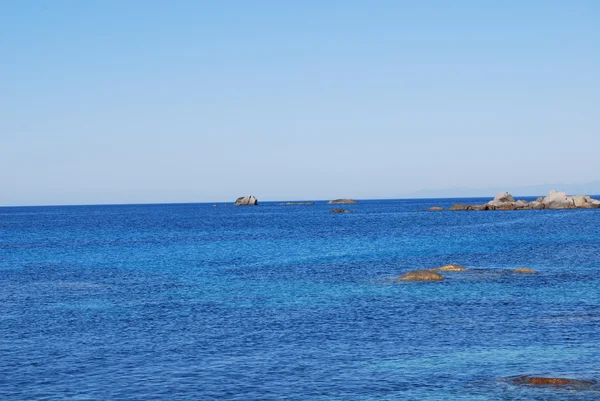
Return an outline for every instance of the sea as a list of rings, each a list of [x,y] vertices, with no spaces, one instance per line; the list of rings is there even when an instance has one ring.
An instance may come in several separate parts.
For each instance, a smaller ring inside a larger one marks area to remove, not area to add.
[[[436,212],[426,210],[432,206],[448,207],[454,203],[485,203],[487,199],[435,199],[367,200],[343,207],[354,213],[334,214],[325,200],[311,205],[282,206],[277,202],[262,202],[256,207],[238,207],[222,203],[27,207],[0,207],[0,400],[307,400],[600,400],[600,209]],[[450,263],[466,266],[467,272],[443,273],[445,279],[438,282],[402,282],[394,279],[406,271],[438,267]],[[532,386],[515,384],[515,378],[525,375],[591,380],[587,386]],[[520,267],[536,270],[535,274],[517,274],[511,270]]]

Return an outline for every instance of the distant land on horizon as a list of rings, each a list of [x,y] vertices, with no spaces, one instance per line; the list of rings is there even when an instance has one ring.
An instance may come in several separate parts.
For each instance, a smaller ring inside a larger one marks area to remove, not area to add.
[[[579,184],[547,184],[513,187],[508,186],[504,187],[470,188],[462,187],[431,189],[424,189],[411,192],[378,196],[370,196],[363,193],[354,195],[352,191],[327,198],[321,196],[317,197],[293,197],[261,196],[260,192],[251,193],[257,197],[259,202],[291,202],[314,201],[326,201],[339,198],[351,198],[359,200],[394,199],[427,199],[444,198],[448,199],[457,198],[492,198],[498,193],[507,191],[516,198],[546,196],[550,190],[563,191],[570,195],[581,195],[600,196],[600,181]],[[233,203],[237,197],[251,194],[237,193],[229,199],[213,200],[198,200],[190,199],[190,195],[185,199],[178,200],[168,199],[161,201],[121,201],[117,200],[113,201],[81,202],[74,201],[61,203],[57,202],[13,204],[0,204],[0,207],[56,206],[80,206],[109,205],[164,204],[207,203],[217,204],[228,203]]]

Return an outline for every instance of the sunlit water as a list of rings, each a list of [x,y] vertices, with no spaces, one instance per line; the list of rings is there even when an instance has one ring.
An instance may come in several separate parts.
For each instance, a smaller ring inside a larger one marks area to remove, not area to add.
[[[0,400],[217,400],[487,400],[550,399],[579,400],[600,399],[599,386],[581,388],[535,388],[513,385],[507,377],[528,374],[600,380],[600,210],[473,212],[426,212],[430,205],[450,206],[452,200],[404,200],[400,201],[366,201],[346,207],[354,214],[331,214],[324,201],[312,206],[282,206],[267,203],[254,207],[213,206],[209,204],[0,208]],[[446,281],[425,283],[393,282],[393,278],[408,270],[440,266],[449,262],[468,266],[472,271],[446,274]],[[537,275],[519,275],[505,271],[517,267],[535,268]]]

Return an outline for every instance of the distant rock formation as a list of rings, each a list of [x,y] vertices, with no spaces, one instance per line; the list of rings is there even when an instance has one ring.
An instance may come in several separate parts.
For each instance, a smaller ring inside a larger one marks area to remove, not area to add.
[[[443,276],[437,273],[430,270],[417,270],[413,271],[410,271],[398,277],[396,280],[403,281],[439,281],[444,279]]]
[[[457,211],[476,210],[518,210],[561,209],[565,209],[580,208],[585,209],[600,208],[600,200],[594,199],[589,196],[584,195],[574,196],[569,196],[564,192],[552,190],[545,198],[537,198],[535,201],[529,202],[522,200],[515,201],[513,196],[507,192],[498,193],[494,199],[485,204],[474,205],[466,204],[454,204],[449,210]],[[444,210],[440,207],[432,207],[428,210]]]
[[[258,202],[255,196],[251,195],[250,196],[242,197],[237,198],[237,199],[234,204],[234,206],[253,206],[258,205]]]
[[[358,203],[358,202],[352,199],[347,198],[345,199],[337,199],[329,201],[328,204],[354,204]]]

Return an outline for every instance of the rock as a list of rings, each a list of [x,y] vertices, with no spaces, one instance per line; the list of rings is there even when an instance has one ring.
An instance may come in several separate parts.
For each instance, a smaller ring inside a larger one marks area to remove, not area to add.
[[[497,205],[495,210],[514,210],[515,208],[514,204],[511,202],[506,202],[499,205]]]
[[[521,376],[513,379],[513,384],[521,385],[548,386],[590,386],[595,384],[595,381],[582,380],[563,378],[543,377],[525,376]]]
[[[512,210],[513,208],[513,202],[503,202],[492,200],[486,204],[490,209],[493,208],[492,210]]]
[[[540,201],[533,201],[529,204],[529,208],[532,209],[540,210],[538,209],[544,209],[545,207],[544,203],[543,203]]]
[[[575,207],[581,207],[585,204],[589,202],[590,198],[589,196],[574,196],[570,198],[573,199],[573,203]]]
[[[573,198],[567,196],[566,192],[559,192],[551,189],[548,196],[543,199],[543,203],[545,206],[545,208],[552,209],[558,209],[571,208],[575,207],[574,204]]]
[[[535,201],[535,202],[539,202],[542,203],[544,199],[543,197],[538,197]]]
[[[432,271],[445,271],[450,272],[463,271],[468,270],[468,269],[462,266],[454,264],[449,264],[438,268],[429,269]]]
[[[515,202],[514,205],[517,208],[524,208],[529,206],[529,203],[527,201],[523,200],[519,200]]]
[[[588,209],[595,208],[599,208],[600,206],[600,204],[590,203],[591,202],[587,202],[580,206],[580,208]]]
[[[457,210],[469,210],[470,205],[460,204],[455,204],[449,209],[454,211]]]
[[[410,271],[402,275],[395,280],[401,281],[438,281],[443,280],[443,276],[437,273],[430,270],[417,270],[413,271]]]
[[[497,194],[492,202],[513,202],[515,201],[513,196],[510,193],[506,192],[502,192],[498,194]]]
[[[358,202],[352,199],[347,198],[345,199],[337,199],[329,201],[328,204],[354,204],[358,203]]]
[[[347,210],[342,208],[338,208],[330,210],[330,213],[354,213],[354,211]]]
[[[600,206],[600,200],[595,199],[591,198],[590,199],[588,202],[589,203]]]
[[[484,205],[470,205],[468,210],[475,210],[479,211],[488,210],[488,205],[486,204],[482,204]]]
[[[431,207],[427,210],[434,211],[441,211],[445,209],[443,207],[433,206],[435,207]]]
[[[512,272],[527,274],[535,274],[536,272],[536,271],[531,269],[525,268],[516,268],[512,270],[514,271]]]
[[[251,206],[258,205],[258,201],[257,201],[256,197],[252,196],[240,197],[235,201],[234,206]]]

